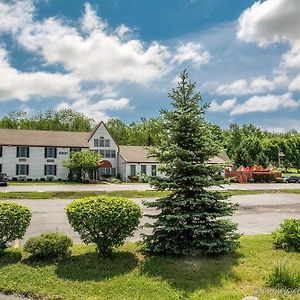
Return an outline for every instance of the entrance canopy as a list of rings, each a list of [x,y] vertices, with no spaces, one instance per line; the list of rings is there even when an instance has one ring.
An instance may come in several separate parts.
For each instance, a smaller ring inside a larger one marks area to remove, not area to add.
[[[112,168],[112,166],[111,162],[107,161],[108,160],[103,160],[100,164],[100,168]]]

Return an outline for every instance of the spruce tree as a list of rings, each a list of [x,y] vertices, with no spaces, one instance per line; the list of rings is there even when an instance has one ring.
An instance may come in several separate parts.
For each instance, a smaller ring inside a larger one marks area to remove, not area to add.
[[[166,137],[160,146],[151,148],[151,152],[162,165],[161,170],[166,177],[152,177],[149,182],[158,190],[170,190],[169,196],[158,199],[154,202],[144,203],[149,207],[155,207],[159,212],[155,215],[149,215],[154,221],[153,225],[148,224],[153,230],[151,235],[144,235],[143,244],[144,251],[151,255],[179,255],[194,254],[217,255],[232,252],[238,245],[238,235],[236,231],[236,225],[224,217],[232,215],[236,207],[228,201],[228,196],[216,191],[207,190],[209,187],[223,183],[223,179],[220,175],[220,167],[208,163],[209,159],[219,153],[218,141],[213,140],[212,128],[205,120],[205,112],[209,105],[198,106],[202,96],[195,91],[195,83],[188,81],[188,74],[185,70],[180,76],[180,81],[177,88],[172,90],[169,97],[173,100],[171,104],[173,109],[169,111],[165,110],[161,112],[164,122]]]

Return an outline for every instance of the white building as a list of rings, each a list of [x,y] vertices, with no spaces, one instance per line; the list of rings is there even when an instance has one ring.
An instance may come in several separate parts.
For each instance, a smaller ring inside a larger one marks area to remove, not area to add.
[[[99,180],[104,174],[108,174],[114,177],[118,177],[124,181],[128,181],[128,176],[132,175],[136,175],[144,173],[148,175],[160,175],[157,170],[158,164],[153,157],[149,157],[147,149],[142,146],[126,146],[118,145],[107,129],[102,121],[92,132],[74,132],[52,131],[30,130],[0,129],[0,173],[6,173],[11,180],[31,180],[40,179],[67,180],[70,170],[64,167],[62,162],[70,157],[70,153],[74,151],[94,150],[99,152],[103,157],[103,162],[96,172],[95,177]],[[223,163],[229,158],[225,155],[221,155],[212,159],[209,163]]]

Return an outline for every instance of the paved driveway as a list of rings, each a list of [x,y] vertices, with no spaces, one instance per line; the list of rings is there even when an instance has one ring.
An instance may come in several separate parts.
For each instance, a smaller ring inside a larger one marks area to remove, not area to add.
[[[291,218],[300,218],[300,195],[290,194],[261,194],[257,195],[233,196],[231,200],[236,203],[240,204],[239,209],[232,218],[234,222],[238,223],[239,232],[248,235],[268,233],[272,232],[284,219]],[[33,217],[30,225],[24,238],[25,241],[30,237],[48,231],[61,231],[71,236],[75,242],[80,242],[79,236],[71,228],[67,220],[64,209],[68,203],[72,202],[72,200],[62,199],[64,200],[10,200],[27,206],[31,208],[33,212]],[[153,209],[145,208],[142,204],[142,199],[133,199],[133,201],[140,205],[144,213],[156,213]],[[136,231],[134,236],[128,240],[132,241],[137,241],[141,232],[147,232],[145,229]],[[142,225],[149,220],[143,217],[141,223]],[[21,245],[24,241],[16,243],[16,246]],[[154,199],[146,199],[150,201]]]

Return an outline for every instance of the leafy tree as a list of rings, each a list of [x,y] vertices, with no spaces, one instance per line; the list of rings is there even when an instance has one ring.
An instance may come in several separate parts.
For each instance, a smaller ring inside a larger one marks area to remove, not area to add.
[[[169,96],[173,100],[172,104],[173,110],[169,111],[161,111],[165,127],[165,139],[160,146],[154,147],[151,152],[163,166],[161,170],[167,177],[153,177],[149,182],[159,190],[169,190],[171,195],[146,204],[149,207],[154,207],[160,211],[157,215],[148,217],[155,220],[153,225],[147,224],[154,229],[152,235],[144,236],[143,249],[150,254],[158,255],[163,254],[169,255],[196,254],[216,255],[231,252],[238,246],[237,240],[236,225],[223,218],[232,214],[236,205],[227,202],[228,196],[215,191],[207,191],[208,187],[221,184],[223,180],[219,174],[220,168],[206,163],[210,158],[219,153],[220,148],[217,142],[213,138],[213,134],[204,118],[208,105],[200,106],[201,94],[195,92],[195,83],[188,82],[188,75],[185,70],[180,76],[180,80],[177,89],[173,89]]]
[[[244,148],[240,147],[236,150],[234,158],[234,164],[237,168],[241,166],[247,167],[248,166],[252,165],[252,161],[251,156],[250,158],[248,151]]]
[[[266,168],[269,164],[269,160],[267,156],[263,153],[265,152],[260,152],[257,157],[256,161],[257,165],[258,165],[262,166]]]
[[[252,163],[255,163],[257,157],[262,151],[262,146],[260,141],[257,137],[253,136],[255,137],[249,137],[243,140],[241,144],[241,147],[247,150],[252,161]]]
[[[78,112],[74,111],[70,109],[65,109],[57,111],[49,110],[44,112],[40,112],[35,115],[31,117],[27,116],[26,112],[22,111],[16,112],[12,112],[5,116],[0,120],[0,128],[21,129],[43,130],[66,131],[90,131],[93,120]]]
[[[79,173],[81,178],[85,179],[89,179],[90,177],[90,173],[95,170],[100,166],[102,158],[101,155],[94,151],[82,151],[78,152],[75,152],[71,153],[71,155],[69,159],[64,161],[63,164],[65,167],[75,171]]]

